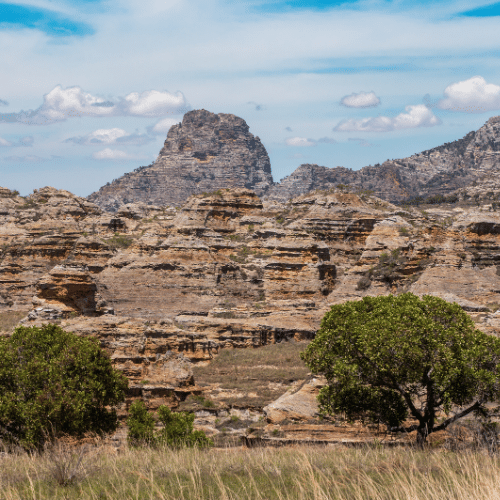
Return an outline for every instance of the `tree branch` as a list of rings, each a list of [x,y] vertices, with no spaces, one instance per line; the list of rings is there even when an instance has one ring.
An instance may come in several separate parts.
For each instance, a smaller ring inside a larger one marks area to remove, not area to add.
[[[482,404],[480,401],[476,401],[475,403],[468,408],[448,419],[444,422],[442,423],[438,426],[434,428],[434,432],[446,429],[448,426],[457,420],[463,417],[480,408]]]
[[[414,425],[407,427],[400,426],[398,427],[389,427],[389,431],[392,432],[409,432],[407,433],[414,431],[418,429],[419,425],[415,424]]]

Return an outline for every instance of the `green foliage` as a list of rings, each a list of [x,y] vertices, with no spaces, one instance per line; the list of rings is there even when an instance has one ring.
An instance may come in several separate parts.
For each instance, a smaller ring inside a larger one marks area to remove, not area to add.
[[[152,415],[148,411],[144,403],[139,400],[134,401],[129,408],[129,416],[127,420],[128,430],[128,439],[129,443],[136,446],[153,443],[155,436],[154,428],[155,426],[155,421]]]
[[[473,412],[484,412],[486,403],[497,399],[500,394],[500,339],[487,335],[476,329],[471,319],[459,306],[431,296],[425,296],[421,299],[410,293],[397,296],[366,297],[362,300],[333,306],[323,319],[318,334],[301,356],[313,373],[325,375],[328,383],[321,391],[319,397],[320,407],[324,413],[343,413],[350,419],[366,418],[389,426],[394,431],[417,431],[417,441],[422,445],[430,433],[447,428],[451,423]],[[438,426],[436,415],[442,410],[447,416]],[[417,421],[416,425],[402,426],[408,416]],[[456,412],[453,416],[447,417],[453,407]]]
[[[107,409],[124,400],[124,393],[128,385],[127,379],[112,367],[110,359],[101,348],[97,339],[79,337],[52,324],[41,327],[18,327],[10,338],[0,339],[0,438],[8,442],[19,444],[28,449],[39,448],[47,441],[51,441],[63,435],[82,436],[88,432],[101,434],[114,431],[118,425],[116,411]]]
[[[106,239],[104,240],[107,245],[111,248],[113,249],[124,248],[128,248],[133,242],[133,238],[122,235],[118,233],[115,233],[112,238]]]
[[[162,429],[155,431],[155,419],[147,410],[145,404],[141,401],[136,401],[131,405],[127,422],[129,428],[128,439],[131,444],[135,446],[147,445],[154,446],[164,445],[175,448],[184,447],[207,447],[212,445],[212,441],[206,437],[204,431],[193,430],[194,413],[182,412],[173,413],[166,405],[159,406],[158,415],[158,419],[163,425]]]

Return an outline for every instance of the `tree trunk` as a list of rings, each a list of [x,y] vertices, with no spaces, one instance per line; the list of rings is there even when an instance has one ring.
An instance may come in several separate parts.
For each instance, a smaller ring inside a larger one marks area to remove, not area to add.
[[[417,436],[416,443],[418,447],[422,448],[426,443],[427,438],[429,434],[428,430],[428,426],[426,424],[419,426],[417,429]]]

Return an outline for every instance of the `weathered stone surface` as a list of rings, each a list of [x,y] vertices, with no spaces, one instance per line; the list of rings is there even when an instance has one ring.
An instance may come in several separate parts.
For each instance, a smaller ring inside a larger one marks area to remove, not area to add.
[[[318,403],[317,398],[320,388],[326,384],[326,380],[322,377],[303,382],[292,388],[275,401],[267,406],[263,409],[266,415],[268,422],[274,424],[282,422],[285,420],[304,421],[310,420],[318,416]]]
[[[485,332],[499,334],[500,317],[492,312],[500,308],[500,277],[496,274],[500,259],[500,215],[480,208],[405,210],[368,195],[361,196],[336,190],[302,195],[285,204],[274,201],[263,201],[253,192],[243,188],[193,196],[179,209],[133,204],[111,214],[66,192],[45,188],[26,200],[15,196],[0,198],[0,311],[30,311],[23,324],[36,325],[55,321],[80,335],[97,337],[117,365],[131,381],[129,400],[142,396],[154,409],[165,402],[175,408],[189,393],[201,393],[190,373],[191,363],[207,363],[224,349],[253,348],[290,339],[305,340],[312,338],[330,305],[369,296],[410,291],[419,294],[431,293],[459,303]],[[284,399],[285,410],[276,412],[296,419],[307,410],[296,410]]]
[[[476,132],[471,132],[461,139],[402,159],[388,160],[380,165],[370,166],[354,171],[342,167],[330,168],[316,165],[304,164],[271,189],[268,196],[273,199],[283,201],[316,189],[324,190],[339,184],[348,184],[350,189],[356,191],[371,190],[377,196],[388,201],[400,201],[418,197],[447,196],[454,194],[460,198],[479,196],[484,197],[486,193],[500,191],[499,173],[500,169],[500,117],[493,117]]]
[[[157,159],[152,165],[140,168],[123,176],[90,195],[88,199],[107,210],[114,211],[124,204],[138,202],[160,205],[180,205],[192,194],[214,191],[225,188],[243,187],[254,190],[258,195],[264,195],[273,183],[269,158],[266,151],[259,138],[252,135],[246,122],[242,119],[230,114],[216,114],[203,110],[195,110],[185,114],[181,123],[170,128],[165,143]]]

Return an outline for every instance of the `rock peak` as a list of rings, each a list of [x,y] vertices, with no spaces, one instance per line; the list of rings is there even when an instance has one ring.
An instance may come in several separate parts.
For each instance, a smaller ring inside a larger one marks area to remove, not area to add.
[[[123,176],[89,196],[89,200],[108,210],[115,210],[123,204],[141,201],[156,205],[181,205],[190,195],[213,191],[223,188],[244,188],[253,190],[260,196],[265,195],[273,184],[270,161],[267,152],[259,139],[249,132],[249,127],[243,119],[234,115],[222,113],[216,114],[203,109],[188,112],[184,116],[182,122],[170,128],[163,147],[154,163]]]

